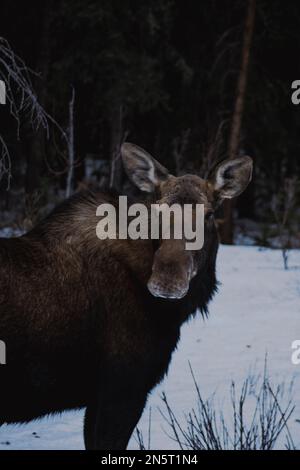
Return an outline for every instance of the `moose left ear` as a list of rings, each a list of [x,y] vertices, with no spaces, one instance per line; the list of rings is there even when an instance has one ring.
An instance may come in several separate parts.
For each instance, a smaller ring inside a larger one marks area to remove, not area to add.
[[[212,186],[219,200],[220,199],[230,199],[238,196],[245,190],[252,178],[253,160],[248,156],[244,156],[233,159],[228,159],[220,163],[214,170],[208,181]]]

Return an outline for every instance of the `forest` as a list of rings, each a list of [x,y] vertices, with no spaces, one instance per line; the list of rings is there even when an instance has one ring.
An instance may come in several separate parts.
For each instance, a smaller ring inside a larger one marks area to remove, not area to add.
[[[295,91],[291,85],[299,78],[300,10],[298,1],[236,0],[185,1],[177,0],[108,0],[21,2],[2,0],[0,8],[0,78],[7,87],[7,105],[0,105],[1,167],[1,225],[21,232],[29,228],[52,207],[75,191],[91,186],[114,188],[122,193],[128,188],[119,153],[122,142],[126,140],[136,143],[149,151],[174,174],[196,173],[204,177],[211,165],[224,158],[247,154],[254,158],[255,166],[253,182],[237,203],[227,203],[217,219],[223,243],[250,243],[287,249],[300,246],[299,223],[299,196],[300,108],[291,97]]]
[[[245,450],[300,449],[299,267],[300,263],[300,0],[55,0],[0,1],[0,353],[1,389],[0,414],[0,450],[118,449],[146,450]],[[98,208],[127,195],[146,200],[146,191],[157,201],[202,201],[205,245],[190,251],[175,239],[131,240],[95,237],[95,216]],[[43,222],[44,217],[58,204],[59,208]]]

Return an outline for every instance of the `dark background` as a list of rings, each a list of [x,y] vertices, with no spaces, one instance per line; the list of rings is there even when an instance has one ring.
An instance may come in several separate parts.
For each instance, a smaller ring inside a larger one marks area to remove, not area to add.
[[[250,45],[249,65],[246,72],[247,84],[242,97],[244,103],[237,153],[251,155],[255,162],[254,180],[238,203],[220,216],[223,227],[229,224],[223,235],[224,241],[233,242],[232,233],[252,232],[255,243],[269,246],[280,227],[274,212],[274,206],[284,213],[288,189],[292,183],[293,200],[284,229],[292,232],[288,243],[296,246],[299,240],[298,207],[300,136],[300,107],[291,103],[291,83],[300,77],[300,1],[260,0],[254,2],[243,0],[165,0],[107,0],[20,2],[2,0],[0,8],[0,35],[9,41],[11,47],[39,76],[32,76],[32,83],[39,101],[65,131],[69,124],[69,106],[73,87],[75,92],[74,119],[75,155],[76,160],[73,191],[95,182],[99,186],[110,185],[122,190],[125,179],[117,157],[120,144],[125,139],[144,147],[174,173],[197,172],[203,175],[214,162],[228,155],[242,61],[247,16],[250,9],[255,7],[254,27]],[[16,134],[16,122],[10,115],[9,107],[0,106],[1,134],[8,146],[12,162],[12,177],[9,191],[6,180],[2,179],[1,199],[3,224],[38,218],[41,209],[57,202],[64,197],[68,167],[68,152],[66,144],[55,126],[50,126],[49,140],[41,127],[37,132],[26,112],[21,120],[20,139]],[[115,171],[111,176],[111,161],[116,158]]]

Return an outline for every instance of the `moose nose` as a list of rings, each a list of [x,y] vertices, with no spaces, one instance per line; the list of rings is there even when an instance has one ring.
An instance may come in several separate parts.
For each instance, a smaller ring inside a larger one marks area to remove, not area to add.
[[[151,294],[155,297],[173,300],[182,298],[188,293],[189,283],[176,284],[172,286],[166,285],[165,283],[157,281],[150,279],[147,286]]]
[[[152,269],[152,274],[147,285],[148,289],[153,296],[168,299],[181,299],[188,293],[191,276],[193,269],[193,260],[191,252],[184,250],[184,245],[181,240],[165,240],[155,254]]]

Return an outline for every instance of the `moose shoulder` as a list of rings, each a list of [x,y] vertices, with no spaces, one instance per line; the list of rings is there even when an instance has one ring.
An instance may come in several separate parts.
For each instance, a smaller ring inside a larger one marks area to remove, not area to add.
[[[251,179],[252,161],[248,156],[226,161],[215,168],[207,181],[192,174],[176,178],[141,148],[125,142],[121,150],[125,170],[132,181],[140,190],[151,193],[154,202],[164,202],[168,204],[203,203],[205,208],[205,228],[204,247],[199,251],[186,251],[184,240],[101,240],[96,237],[96,208],[103,203],[117,204],[117,199],[110,194],[82,193],[74,196],[60,206],[32,231],[22,237],[0,240],[0,336],[6,346],[6,365],[0,367],[1,386],[0,423],[25,422],[44,415],[69,409],[85,407],[84,440],[87,449],[124,449],[143,410],[149,392],[162,378],[167,370],[179,337],[181,324],[199,309],[204,315],[207,311],[207,305],[216,289],[215,266],[218,242],[213,213],[223,199],[235,197],[243,191]]]

